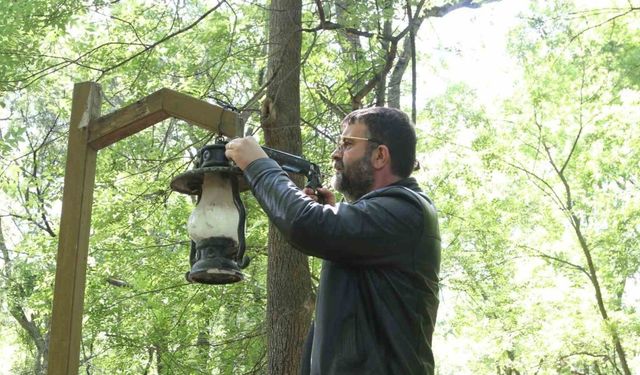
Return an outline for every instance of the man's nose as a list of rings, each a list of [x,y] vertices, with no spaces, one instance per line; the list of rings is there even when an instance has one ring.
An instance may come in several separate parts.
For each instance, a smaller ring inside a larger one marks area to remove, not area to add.
[[[333,160],[337,160],[341,159],[342,155],[342,151],[340,147],[336,147],[336,148],[331,155],[331,157]]]

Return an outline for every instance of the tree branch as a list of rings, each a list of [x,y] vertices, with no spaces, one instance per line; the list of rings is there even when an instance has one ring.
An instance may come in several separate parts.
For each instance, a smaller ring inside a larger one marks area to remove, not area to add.
[[[25,216],[17,214],[11,213],[6,214],[0,215],[0,219],[2,217],[11,217],[27,221],[33,224],[40,229],[41,229],[46,232],[52,237],[56,237],[57,236],[55,232],[48,224],[44,225],[38,222],[38,220],[34,218],[29,216]]]
[[[43,353],[46,349],[46,344],[44,339],[39,329],[35,323],[27,317],[22,307],[16,304],[15,302],[9,301],[9,309],[11,314],[14,318],[19,324],[28,334],[34,342],[36,346],[39,353]]]
[[[443,17],[453,11],[463,8],[477,9],[487,4],[500,1],[501,0],[482,0],[478,1],[470,0],[463,0],[456,3],[447,4],[445,5],[432,7],[425,10],[424,17],[428,18],[433,17]]]
[[[377,72],[372,79],[367,82],[354,96],[353,94],[351,100],[353,109],[361,108],[364,97],[375,88],[378,82],[391,70],[394,61],[397,54],[397,46],[398,40],[390,40],[390,46],[388,51],[386,55],[386,60],[384,65],[381,71]]]
[[[585,83],[585,68],[583,63],[582,67],[582,71],[580,93],[580,103],[579,126],[579,130],[574,140],[570,151],[565,161],[560,169],[559,173],[564,174],[564,172],[571,159],[571,158],[577,147],[578,142],[581,136],[583,129],[583,116],[584,94],[583,94]]]
[[[125,64],[134,59],[142,54],[147,52],[153,49],[159,45],[183,33],[192,29],[208,16],[224,4],[227,2],[223,0],[207,11],[203,14],[197,19],[193,22],[185,27],[174,32],[147,46],[142,50],[136,53],[116,64],[106,69],[103,69],[101,75],[97,78],[98,81],[107,73]]]
[[[370,93],[389,72],[397,55],[397,43],[408,34],[416,31],[414,27],[415,24],[419,25],[425,17],[441,17],[459,8],[478,8],[486,4],[501,0],[486,0],[482,1],[462,0],[455,3],[442,6],[433,7],[425,10],[424,15],[418,17],[426,0],[422,0],[416,7],[415,15],[410,17],[409,25],[395,35],[389,35],[359,30],[341,25],[326,19],[321,0],[315,0],[316,6],[318,10],[319,22],[318,26],[311,28],[303,28],[302,31],[311,32],[317,32],[321,30],[343,30],[348,33],[359,36],[370,38],[375,37],[383,41],[389,42],[389,46],[386,52],[385,63],[380,71],[374,74],[374,77],[367,82],[358,92],[352,95],[351,104],[353,109],[360,108],[364,97]],[[410,12],[410,8],[406,10]]]
[[[193,22],[185,27],[167,35],[159,40],[151,44],[137,43],[113,42],[107,42],[95,47],[73,59],[62,57],[53,57],[64,61],[54,64],[33,72],[28,76],[9,81],[3,81],[1,82],[13,83],[26,82],[20,89],[26,88],[33,84],[43,77],[61,70],[71,65],[77,65],[90,70],[99,71],[101,75],[97,78],[98,82],[105,74],[122,66],[141,55],[152,50],[161,44],[179,35],[192,29],[208,16],[227,2],[223,0],[204,13],[197,19]],[[135,46],[142,45],[144,48],[121,61],[109,67],[104,68],[100,68],[81,63],[82,60],[109,45],[122,45]],[[134,32],[139,41],[139,36]],[[118,19],[123,22],[125,21]]]
[[[587,278],[591,279],[591,276],[587,270],[583,267],[575,264],[563,259],[540,252],[535,256],[545,259],[551,260],[555,262],[563,264],[569,267],[581,272],[587,276]]]
[[[38,353],[41,355],[46,352],[47,346],[45,338],[35,322],[27,317],[23,308],[12,298],[8,298],[7,301],[10,313],[13,317],[26,332],[33,341],[36,346]],[[2,228],[2,222],[0,219],[0,251],[2,254],[2,259],[4,264],[3,271],[4,276],[8,281],[7,289],[12,289],[14,282],[11,276],[12,270],[12,261],[9,255],[9,251],[6,244]],[[21,290],[20,284],[16,286]]]
[[[635,11],[636,11],[640,10],[640,7],[633,7],[630,3],[630,8],[628,9],[624,12],[620,14],[618,14],[604,21],[594,25],[586,28],[582,30],[572,37],[569,41],[569,43],[571,43],[588,31],[602,26],[617,19],[625,16]]]

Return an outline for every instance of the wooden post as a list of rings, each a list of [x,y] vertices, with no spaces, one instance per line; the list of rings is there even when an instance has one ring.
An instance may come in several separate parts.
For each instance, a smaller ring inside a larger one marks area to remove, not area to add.
[[[48,375],[78,374],[87,259],[97,151],[88,144],[89,123],[100,116],[101,95],[100,86],[92,82],[83,82],[74,86],[67,155],[57,261],[48,362]]]

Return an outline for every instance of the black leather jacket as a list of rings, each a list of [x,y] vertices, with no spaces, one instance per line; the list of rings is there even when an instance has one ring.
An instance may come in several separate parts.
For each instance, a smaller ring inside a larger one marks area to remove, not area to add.
[[[421,191],[413,178],[408,178],[386,187],[371,192],[352,203],[339,203],[334,207],[316,203],[299,190],[272,159],[258,159],[246,168],[245,175],[255,196],[271,220],[296,248],[306,254],[324,259],[316,306],[315,321],[310,338],[313,344],[303,358],[302,370],[312,374],[434,374],[434,361],[431,345],[438,304],[440,252],[440,238],[435,206]]]

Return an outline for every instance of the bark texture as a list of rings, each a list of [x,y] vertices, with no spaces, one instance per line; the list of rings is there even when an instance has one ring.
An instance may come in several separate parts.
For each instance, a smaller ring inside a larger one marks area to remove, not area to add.
[[[313,303],[311,289],[311,281],[307,257],[290,246],[276,228],[271,225],[269,229],[269,252],[267,285],[267,333],[268,373],[276,375],[299,374],[301,351],[311,319]],[[270,81],[262,108],[262,117],[261,121],[267,146],[298,155],[301,153],[300,104],[300,71],[302,31],[301,26],[301,12],[302,4],[300,0],[273,0],[271,5],[269,27],[269,51],[267,75]],[[300,184],[302,179],[297,179],[296,183]]]

